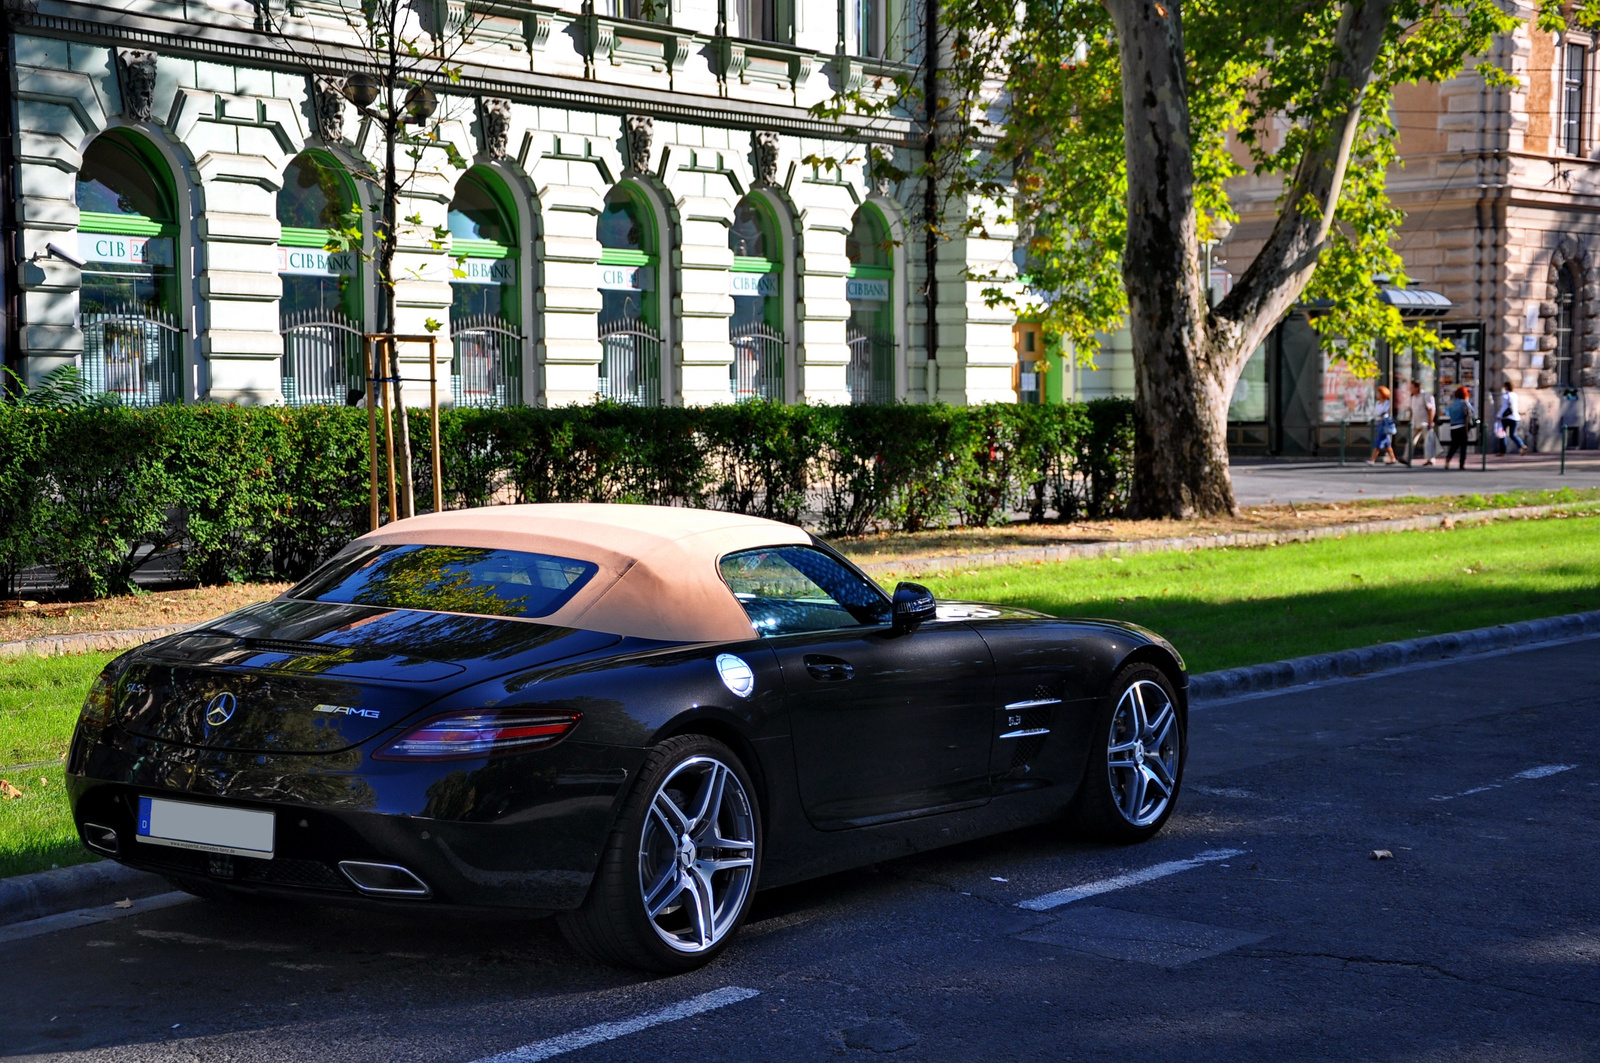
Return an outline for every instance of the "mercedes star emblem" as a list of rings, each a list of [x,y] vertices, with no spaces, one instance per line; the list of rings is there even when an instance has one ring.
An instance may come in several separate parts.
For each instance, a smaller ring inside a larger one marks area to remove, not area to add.
[[[207,724],[214,727],[227,723],[235,713],[237,706],[237,700],[235,694],[228,692],[222,692],[213,696],[207,704],[205,710],[205,720]]]

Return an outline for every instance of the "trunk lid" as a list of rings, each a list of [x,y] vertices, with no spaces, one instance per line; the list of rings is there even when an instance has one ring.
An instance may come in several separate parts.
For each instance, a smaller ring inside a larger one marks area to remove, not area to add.
[[[453,688],[495,676],[601,650],[620,641],[619,636],[506,619],[279,599],[230,614],[201,629],[162,639],[142,649],[120,679],[117,718],[122,727],[137,735],[196,747],[254,753],[327,754],[359,744],[397,724]]]

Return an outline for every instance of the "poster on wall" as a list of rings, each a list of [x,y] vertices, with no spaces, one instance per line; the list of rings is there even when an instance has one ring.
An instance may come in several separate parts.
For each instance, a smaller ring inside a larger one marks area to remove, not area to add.
[[[1355,422],[1370,422],[1374,418],[1376,403],[1376,380],[1357,376],[1343,359],[1334,359],[1339,352],[1324,349],[1322,353],[1322,421],[1326,423]]]

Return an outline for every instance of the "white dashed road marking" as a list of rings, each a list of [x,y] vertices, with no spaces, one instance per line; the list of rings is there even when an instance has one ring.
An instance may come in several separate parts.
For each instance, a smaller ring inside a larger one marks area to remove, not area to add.
[[[1529,768],[1511,775],[1507,781],[1523,781],[1547,778],[1576,768],[1577,764],[1551,764]],[[1494,783],[1468,789],[1454,794],[1435,796],[1429,800],[1436,802],[1445,802],[1501,788],[1505,783]]]
[[[759,990],[733,986],[728,986],[628,1020],[598,1024],[482,1059],[474,1063],[535,1063],[597,1044],[613,1040],[656,1026],[677,1021],[744,1001],[759,995]]]
[[[1017,903],[1017,907],[1032,911],[1045,911],[1113,891],[1145,883],[1215,862],[1243,855],[1245,850],[1224,849],[1204,851],[1191,859],[1165,862],[1140,870],[1060,890]]]
[[[1576,764],[1555,764],[1535,767],[1514,774],[1511,778],[1521,780],[1534,780],[1549,777],[1576,768]]]

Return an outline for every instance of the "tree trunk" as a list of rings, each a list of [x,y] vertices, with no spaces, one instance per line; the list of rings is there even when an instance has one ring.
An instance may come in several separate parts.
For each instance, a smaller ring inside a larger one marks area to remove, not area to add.
[[[1200,258],[1180,0],[1103,0],[1115,25],[1120,49],[1128,181],[1128,242],[1123,264],[1135,364],[1136,416],[1134,508],[1138,516],[1181,518],[1237,512],[1228,469],[1226,418],[1231,392],[1249,355],[1299,298],[1327,241],[1360,116],[1361,102],[1398,0],[1350,0],[1343,9],[1321,90],[1322,120],[1310,130],[1306,152],[1285,184],[1280,214],[1261,252],[1214,311],[1208,305]]]
[[[398,203],[400,191],[397,176],[395,140],[405,117],[396,107],[395,78],[395,61],[397,54],[391,44],[391,71],[387,83],[388,117],[385,127],[385,167],[383,193],[383,238],[378,247],[379,280],[382,293],[381,317],[378,332],[391,337],[395,334],[396,300],[393,269],[398,239]],[[413,459],[407,407],[404,400],[398,342],[388,342],[386,374],[390,379],[396,418],[396,462],[400,478],[399,517],[414,516]]]
[[[1182,30],[1175,0],[1170,8],[1147,0],[1105,0],[1116,27],[1121,56],[1128,185],[1128,240],[1123,266],[1135,366],[1136,406],[1134,511],[1140,516],[1181,518],[1236,512],[1226,453],[1226,396],[1207,330],[1206,279],[1201,277],[1189,114],[1184,76]]]

